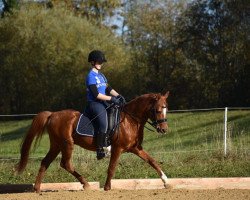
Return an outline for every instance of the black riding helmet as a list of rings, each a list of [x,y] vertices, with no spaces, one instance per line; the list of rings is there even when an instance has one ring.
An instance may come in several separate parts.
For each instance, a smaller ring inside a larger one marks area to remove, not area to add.
[[[93,50],[93,51],[89,53],[88,60],[88,62],[93,62],[91,61],[96,62],[101,62],[99,63],[107,62],[107,61],[103,52],[98,50]]]

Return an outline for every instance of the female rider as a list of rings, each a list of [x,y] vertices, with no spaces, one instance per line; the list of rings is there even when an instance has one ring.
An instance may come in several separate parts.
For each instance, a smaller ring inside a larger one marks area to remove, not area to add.
[[[107,80],[105,76],[100,72],[103,63],[107,61],[103,52],[98,50],[95,50],[89,53],[88,60],[91,64],[92,68],[88,74],[86,79],[87,95],[87,106],[85,111],[88,116],[91,119],[95,118],[94,121],[95,130],[97,130],[96,139],[97,151],[97,159],[99,160],[107,156],[104,149],[107,145],[106,140],[106,135],[108,126],[107,109],[106,111],[107,105],[106,101],[113,103],[118,106],[126,100],[107,84]]]

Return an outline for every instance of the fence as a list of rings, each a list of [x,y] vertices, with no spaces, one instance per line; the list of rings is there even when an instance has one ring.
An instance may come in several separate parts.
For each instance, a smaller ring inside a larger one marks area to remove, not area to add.
[[[207,151],[222,150],[225,156],[226,156],[231,149],[250,151],[250,107],[238,108],[227,107],[225,108],[195,109],[189,110],[172,110],[168,111],[169,124],[170,130],[166,140],[164,138],[156,143],[152,142],[157,136],[150,134],[146,134],[144,142],[145,147],[153,154],[157,154],[173,152]],[[20,139],[27,130],[30,123],[30,121],[17,120],[20,118],[26,118],[30,119],[37,114],[17,114],[13,115],[0,115],[0,159],[15,159],[19,157],[19,143],[14,140]],[[82,152],[81,150],[76,150],[75,156],[80,156]],[[13,145],[18,147],[16,151],[9,146]],[[41,158],[46,154],[41,152]],[[47,151],[47,147],[44,147],[44,151]],[[1,120],[2,117],[5,121]],[[13,121],[14,118],[17,121]]]
[[[245,118],[245,121],[250,121],[250,111],[250,107],[226,107],[224,108],[219,108],[201,109],[183,110],[174,110],[170,111],[170,113],[174,113],[193,112],[204,112],[219,111],[224,112],[223,125],[223,147],[224,155],[226,156],[228,152],[229,147],[228,143],[230,142],[230,138],[232,134],[232,123],[237,123],[235,116],[229,116],[230,117],[230,121],[228,121],[228,113],[230,111],[239,111],[237,112],[246,111],[247,113],[247,115],[242,115],[242,118]],[[241,123],[241,125],[247,126],[241,128],[245,130],[244,136],[246,136],[246,143],[249,142],[250,142],[250,133],[249,126],[246,124],[248,123]],[[245,145],[244,145],[245,150],[250,150],[249,146]],[[229,131],[228,124],[231,124],[230,129]],[[221,119],[222,121],[222,117],[221,115]],[[230,134],[228,133],[230,130]]]

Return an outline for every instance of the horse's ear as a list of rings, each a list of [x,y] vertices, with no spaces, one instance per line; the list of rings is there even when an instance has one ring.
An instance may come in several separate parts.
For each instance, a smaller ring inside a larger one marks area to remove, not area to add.
[[[153,94],[153,99],[157,101],[160,99],[161,94]]]
[[[162,96],[166,96],[164,97],[168,98],[170,92],[168,91],[164,93],[162,93]]]

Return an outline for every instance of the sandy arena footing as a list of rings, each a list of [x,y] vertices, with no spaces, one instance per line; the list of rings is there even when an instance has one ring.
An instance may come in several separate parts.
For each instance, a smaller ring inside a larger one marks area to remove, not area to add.
[[[168,179],[168,183],[172,189],[185,189],[189,190],[206,189],[206,190],[211,189],[245,189],[250,190],[250,178],[246,177],[246,178],[237,177],[239,178],[174,178]],[[163,183],[161,179],[114,179],[111,181],[112,189],[129,190],[138,190],[145,189],[149,190],[158,189],[164,189]],[[67,190],[74,191],[83,190],[82,185],[78,182],[72,182],[68,183],[45,183],[41,184],[41,191],[50,191]],[[34,184],[0,184],[0,193],[13,193],[32,192]],[[100,190],[100,182],[89,182],[91,190]]]

